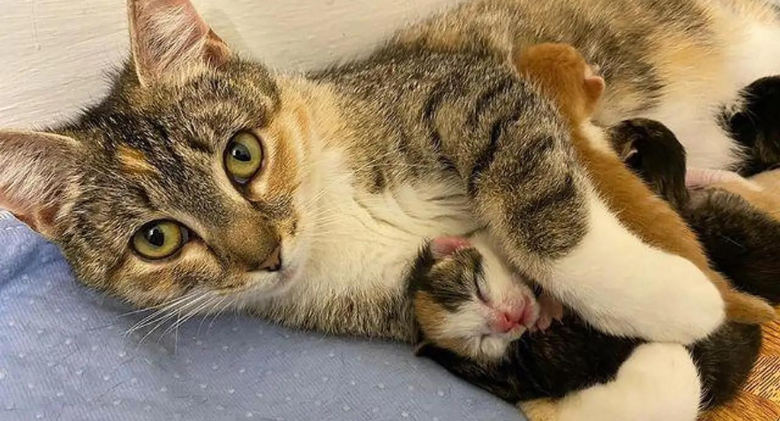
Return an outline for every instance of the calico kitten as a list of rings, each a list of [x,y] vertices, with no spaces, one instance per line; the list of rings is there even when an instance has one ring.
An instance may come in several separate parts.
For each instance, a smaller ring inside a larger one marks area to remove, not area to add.
[[[109,96],[74,121],[42,131],[0,131],[0,203],[60,246],[81,281],[137,305],[187,317],[228,307],[244,309],[293,327],[411,340],[412,313],[404,292],[410,264],[426,239],[444,235],[464,235],[486,226],[513,267],[522,268],[550,290],[560,284],[576,289],[557,298],[592,315],[590,324],[651,339],[688,342],[708,334],[723,320],[723,303],[696,265],[650,247],[623,226],[600,199],[574,153],[567,122],[536,87],[521,79],[510,61],[514,50],[544,41],[570,42],[601,68],[608,85],[596,115],[601,123],[641,116],[658,118],[680,134],[693,164],[723,168],[740,164],[743,148],[726,135],[707,111],[734,102],[740,88],[765,75],[780,73],[779,21],[773,9],[757,0],[648,0],[615,2],[611,0],[476,0],[406,30],[367,58],[306,75],[282,75],[237,57],[199,16],[188,0],[129,0],[132,58],[116,78]],[[655,287],[639,306],[648,317],[605,317],[621,303],[610,283],[617,279]],[[605,300],[577,303],[580,282]],[[622,253],[607,252],[615,235],[627,244]],[[700,296],[696,309],[682,296]],[[665,274],[643,269],[665,266]]]
[[[700,407],[704,410],[724,403],[734,396],[746,379],[758,355],[761,343],[760,327],[731,322],[723,325],[711,336],[692,345],[685,353],[680,345],[649,344],[641,339],[609,335],[596,330],[572,312],[543,332],[525,335],[526,328],[536,323],[533,318],[521,318],[510,331],[497,320],[496,314],[509,313],[537,314],[540,310],[536,301],[528,298],[526,282],[518,282],[518,276],[502,266],[489,241],[481,235],[469,240],[446,238],[435,239],[418,255],[410,285],[410,294],[414,303],[422,342],[416,354],[431,358],[456,375],[512,403],[539,405],[539,399],[553,399],[555,403],[548,403],[556,415],[549,420],[694,420]],[[538,418],[527,412],[532,421],[544,421],[545,417]],[[506,309],[506,302],[515,303],[511,310]]]

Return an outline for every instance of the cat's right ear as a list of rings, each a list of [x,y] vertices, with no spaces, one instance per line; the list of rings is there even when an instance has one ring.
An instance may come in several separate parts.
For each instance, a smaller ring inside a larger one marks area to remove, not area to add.
[[[40,132],[0,131],[0,207],[9,211],[32,228],[48,238],[54,238],[54,219],[63,204],[63,193],[72,170],[72,164],[78,145],[76,141],[69,137]]]
[[[138,77],[142,85],[146,86],[159,79],[169,77],[194,64],[203,64],[213,66],[219,66],[230,58],[231,52],[227,46],[199,15],[196,9],[189,0],[128,0],[128,15],[133,59]]]

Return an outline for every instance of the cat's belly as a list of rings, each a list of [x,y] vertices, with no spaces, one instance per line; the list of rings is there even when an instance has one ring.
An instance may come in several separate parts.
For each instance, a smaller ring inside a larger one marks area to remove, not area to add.
[[[726,27],[722,28],[721,36],[726,46],[722,52],[716,54],[712,62],[677,70],[675,79],[671,83],[660,105],[642,117],[660,121],[672,130],[686,149],[689,166],[718,169],[731,169],[740,162],[740,147],[721,126],[719,118],[724,110],[740,101],[740,91],[756,80],[768,76],[780,75],[780,23],[764,22],[731,16]]]

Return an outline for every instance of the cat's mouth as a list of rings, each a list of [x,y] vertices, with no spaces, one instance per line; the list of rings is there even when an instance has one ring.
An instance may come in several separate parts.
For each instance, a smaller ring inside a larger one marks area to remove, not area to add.
[[[296,264],[294,259],[286,259],[280,263],[278,269],[272,272],[266,271],[254,271],[246,273],[247,280],[242,292],[272,296],[282,294],[289,289],[291,285],[295,284],[298,280],[301,270],[300,265]]]

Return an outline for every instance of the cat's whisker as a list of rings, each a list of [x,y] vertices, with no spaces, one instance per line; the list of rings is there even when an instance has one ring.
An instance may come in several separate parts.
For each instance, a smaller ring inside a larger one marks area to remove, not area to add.
[[[209,324],[208,329],[210,329],[216,319],[224,308],[218,311],[214,311],[215,309],[220,307],[224,301],[230,296],[224,295],[219,297],[219,300],[214,303],[209,310],[205,315],[198,328],[197,335],[199,335],[203,324],[209,316],[213,318]]]
[[[194,308],[190,309],[182,318],[181,315],[184,309],[181,309],[178,313],[179,316],[176,321],[172,324],[161,334],[161,338],[165,336],[168,333],[175,330],[178,331],[178,328],[189,320],[196,315],[200,313],[218,299],[218,296],[212,296],[205,301]]]
[[[158,309],[152,313],[153,314],[148,315],[143,319],[137,323],[126,332],[126,334],[132,333],[135,330],[144,326],[138,326],[145,323],[148,321],[153,319],[161,313],[177,305],[178,304],[191,298],[188,294],[183,296],[162,303],[157,305],[151,306],[145,309],[138,310],[121,315],[118,317],[122,317],[126,315],[135,314],[153,310]]]
[[[182,310],[196,304],[208,296],[204,293],[200,293],[186,296],[191,299],[183,304],[180,304],[182,300],[179,300],[173,305],[155,313],[160,315],[139,326],[135,326],[126,334],[129,334],[139,329],[155,324],[153,328],[143,336],[139,343],[139,345],[150,335],[168,320],[175,316]]]
[[[147,325],[152,322],[163,314],[181,304],[193,298],[193,295],[184,295],[184,296],[174,299],[162,304],[154,307],[158,307],[158,310],[147,316],[141,320],[128,330],[125,334],[129,334]]]

